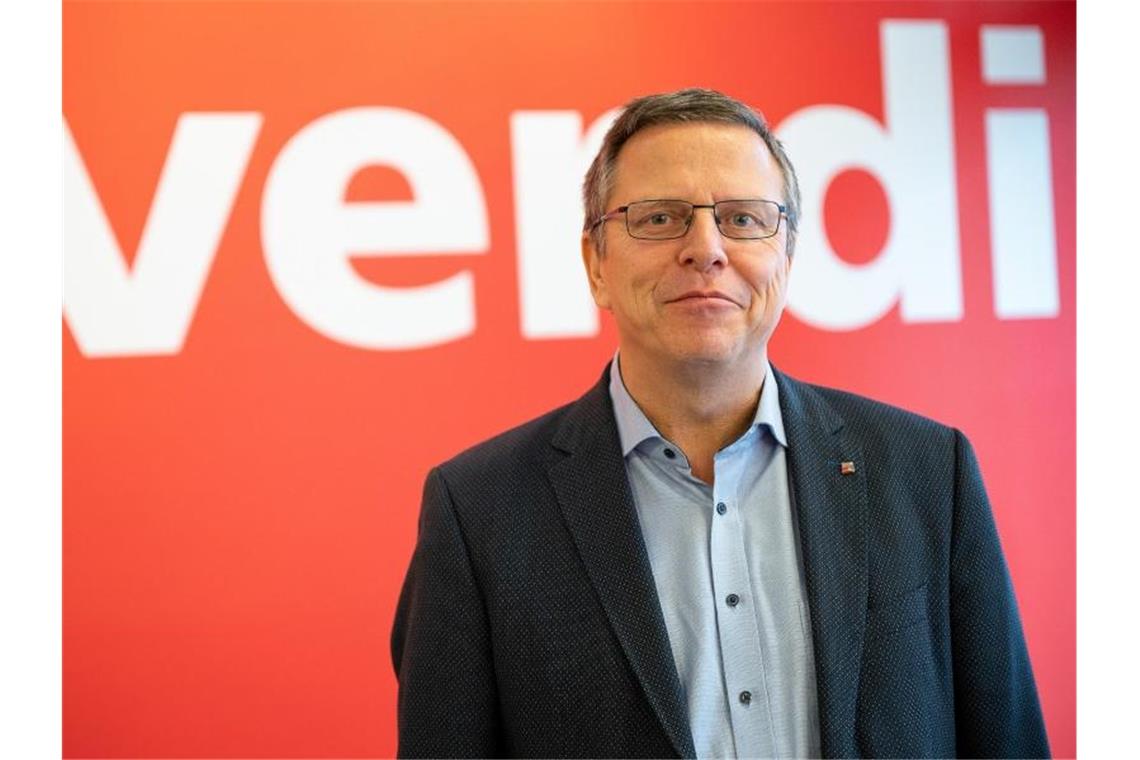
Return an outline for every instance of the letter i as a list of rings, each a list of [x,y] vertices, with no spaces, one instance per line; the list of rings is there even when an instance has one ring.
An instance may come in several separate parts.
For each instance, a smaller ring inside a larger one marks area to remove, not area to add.
[[[1040,108],[986,108],[985,121],[991,244],[995,313],[1002,319],[1054,317],[1059,313],[1059,304],[1049,128],[1047,112]],[[980,27],[982,80],[993,85],[1043,85],[1046,81],[1043,36],[1039,26],[988,26]]]

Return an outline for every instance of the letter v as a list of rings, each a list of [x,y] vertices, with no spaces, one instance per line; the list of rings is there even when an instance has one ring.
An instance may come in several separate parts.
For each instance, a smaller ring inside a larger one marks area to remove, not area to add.
[[[64,316],[82,353],[90,357],[175,354],[181,349],[263,119],[258,112],[186,113],[179,118],[132,266],[129,271],[69,127],[65,123],[64,178]]]

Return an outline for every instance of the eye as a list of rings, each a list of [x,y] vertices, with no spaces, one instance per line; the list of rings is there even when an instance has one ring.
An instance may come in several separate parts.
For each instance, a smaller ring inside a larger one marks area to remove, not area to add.
[[[683,233],[691,213],[691,207],[685,202],[662,200],[654,200],[631,203],[628,207],[627,212],[628,228],[633,236],[645,239],[667,239]]]
[[[729,218],[729,223],[734,227],[740,229],[751,229],[759,227],[764,227],[762,220],[750,213],[737,212],[732,214]]]
[[[683,216],[672,208],[656,206],[658,207],[631,209],[631,222],[639,227],[669,227],[683,222]]]
[[[779,221],[779,216],[775,211],[777,207],[773,204],[760,201],[731,201],[719,206],[718,225],[727,236],[744,238],[765,237],[771,235]]]

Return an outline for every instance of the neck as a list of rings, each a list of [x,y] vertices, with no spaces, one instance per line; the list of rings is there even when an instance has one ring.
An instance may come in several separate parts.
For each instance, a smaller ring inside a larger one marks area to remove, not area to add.
[[[741,362],[725,365],[714,363],[687,363],[677,366],[661,367],[632,353],[619,353],[621,377],[629,394],[660,433],[683,450],[696,476],[707,482],[712,483],[712,466],[715,453],[742,435],[754,419],[766,367],[766,348],[761,348],[758,355]]]

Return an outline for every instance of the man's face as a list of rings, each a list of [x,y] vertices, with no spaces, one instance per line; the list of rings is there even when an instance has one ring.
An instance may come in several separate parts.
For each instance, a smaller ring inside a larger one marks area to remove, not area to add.
[[[627,233],[622,215],[604,223],[605,253],[600,256],[588,234],[583,237],[583,254],[596,304],[614,314],[622,353],[662,367],[684,363],[745,364],[759,360],[784,308],[790,261],[786,251],[787,219],[781,219],[778,235],[757,241],[725,238],[717,228],[711,209],[697,209],[687,235],[671,240],[634,239]],[[647,199],[681,199],[698,205],[733,199],[768,199],[783,203],[783,176],[761,137],[745,126],[707,123],[653,126],[635,134],[622,148],[616,163],[616,179],[606,210]]]

